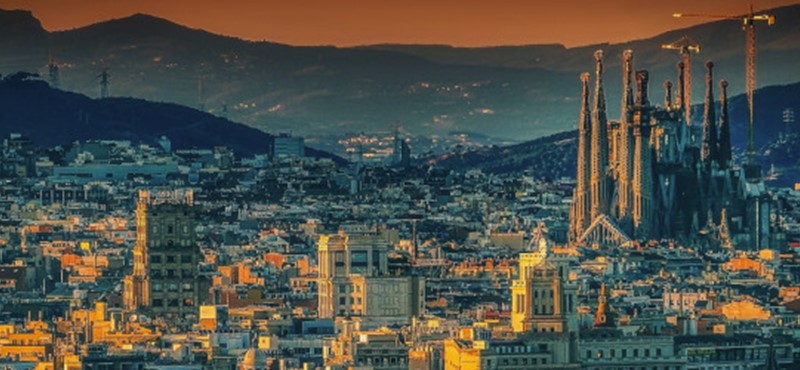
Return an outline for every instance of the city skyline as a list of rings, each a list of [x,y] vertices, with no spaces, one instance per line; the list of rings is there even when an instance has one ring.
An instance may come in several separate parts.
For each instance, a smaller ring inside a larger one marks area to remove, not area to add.
[[[800,4],[765,11],[766,0],[740,18],[731,3],[674,1],[455,2],[333,0],[292,2],[250,1],[0,1],[0,7],[24,4],[34,11],[0,11],[0,325],[0,368],[7,370],[791,370],[800,369],[800,135],[794,112],[800,110]],[[293,43],[364,43],[399,40],[500,44],[554,39],[576,44],[604,39],[637,40],[567,49],[551,46],[468,49],[408,46],[349,48],[292,46],[224,37],[220,34]],[[673,11],[706,23],[653,37],[652,33],[681,26]],[[91,27],[54,31],[109,18],[117,19]]]

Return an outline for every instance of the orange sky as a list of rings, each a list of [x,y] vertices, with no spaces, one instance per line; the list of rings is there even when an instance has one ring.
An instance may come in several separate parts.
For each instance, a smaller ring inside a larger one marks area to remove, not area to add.
[[[122,17],[138,12],[151,14],[193,27],[252,40],[265,40],[298,45],[331,44],[341,46],[381,43],[431,43],[470,46],[511,44],[559,43],[571,46],[610,41],[615,42],[647,37],[668,30],[701,22],[696,19],[672,19],[672,12],[743,13],[749,3],[745,0],[564,0],[558,1],[530,0],[207,0],[0,0],[0,9],[31,9],[47,29],[56,30],[78,27],[106,19]],[[755,0],[754,6],[761,9],[796,3],[800,0]]]

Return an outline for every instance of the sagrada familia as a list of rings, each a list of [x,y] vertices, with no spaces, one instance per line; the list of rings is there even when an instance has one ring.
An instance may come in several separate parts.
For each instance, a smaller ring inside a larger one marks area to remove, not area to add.
[[[704,238],[713,240],[724,246],[751,249],[767,248],[770,243],[770,215],[771,197],[762,180],[760,168],[749,155],[746,165],[736,166],[733,161],[730,124],[727,103],[727,81],[720,81],[721,95],[718,121],[714,98],[713,62],[706,62],[706,92],[702,131],[692,126],[687,69],[683,62],[678,64],[677,90],[673,96],[673,84],[667,80],[664,85],[665,95],[663,106],[654,105],[648,96],[649,75],[646,70],[633,71],[633,53],[629,50],[622,54],[623,79],[620,120],[608,120],[603,85],[603,51],[595,52],[595,73],[593,99],[590,105],[590,74],[581,74],[582,88],[578,143],[576,187],[573,196],[569,237],[573,243],[590,245],[595,243],[620,245],[633,241]]]

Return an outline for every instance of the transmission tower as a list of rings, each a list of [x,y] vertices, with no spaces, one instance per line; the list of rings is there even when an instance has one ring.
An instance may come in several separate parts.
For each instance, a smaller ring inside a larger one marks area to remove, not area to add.
[[[110,97],[109,93],[110,77],[107,68],[104,68],[101,74],[97,76],[99,81],[100,91],[100,98],[104,99]]]

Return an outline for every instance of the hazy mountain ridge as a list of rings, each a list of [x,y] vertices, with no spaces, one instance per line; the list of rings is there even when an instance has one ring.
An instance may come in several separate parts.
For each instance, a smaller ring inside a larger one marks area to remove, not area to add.
[[[33,139],[38,145],[47,146],[65,145],[77,140],[101,139],[110,140],[129,140],[135,143],[154,144],[162,134],[171,140],[173,149],[205,148],[210,149],[216,146],[227,146],[240,155],[266,154],[272,135],[259,130],[206,113],[171,103],[158,103],[132,98],[93,99],[79,94],[52,89],[43,81],[22,79],[17,75],[4,78],[0,84],[0,137],[12,133],[21,133]],[[329,158],[342,162],[340,158],[308,147],[307,154],[311,156]]]
[[[388,130],[392,121],[400,120],[408,132],[421,135],[440,135],[453,131],[470,131],[500,137],[512,137],[525,140],[572,128],[580,87],[579,72],[593,69],[592,52],[598,48],[606,49],[606,89],[609,101],[619,100],[619,54],[626,48],[635,49],[636,67],[650,69],[654,87],[667,78],[674,80],[678,53],[661,50],[659,46],[687,34],[703,44],[703,51],[695,59],[694,98],[697,103],[702,96],[702,61],[710,57],[717,61],[716,77],[730,80],[732,93],[743,91],[743,35],[736,21],[715,22],[627,43],[566,48],[559,45],[508,46],[472,49],[437,46],[373,46],[357,48],[298,47],[268,42],[251,42],[185,27],[166,20],[140,14],[67,31],[47,32],[29,12],[0,11],[0,26],[9,30],[0,34],[0,72],[8,73],[20,70],[37,70],[45,75],[49,49],[61,68],[61,88],[97,97],[97,75],[107,67],[111,76],[111,95],[130,96],[197,107],[204,101],[204,109],[220,115],[226,105],[229,118],[271,132],[288,131],[311,136],[365,131]],[[800,81],[800,72],[794,64],[800,53],[800,5],[771,10],[779,19],[775,27],[759,27],[759,80],[762,85]],[[618,115],[619,104],[609,104],[609,114]],[[198,87],[202,78],[203,93]]]
[[[463,171],[475,168],[492,173],[506,173],[530,170],[534,176],[550,179],[575,176],[577,156],[577,129],[506,147],[488,147],[447,154],[426,159],[427,163],[459,171]],[[766,170],[773,165],[780,169],[793,169],[788,173],[800,173],[800,156],[794,153],[800,145],[800,129],[796,123],[787,126],[783,120],[783,111],[788,108],[800,113],[800,83],[776,86],[759,89],[756,94],[756,143],[759,149],[760,161]],[[731,125],[732,141],[735,153],[741,158],[747,141],[747,121],[748,113],[746,95],[739,95],[729,98],[728,102]],[[694,128],[702,136],[702,106],[694,106]],[[577,123],[579,113],[577,108],[573,115]],[[786,177],[785,181],[798,181]]]

